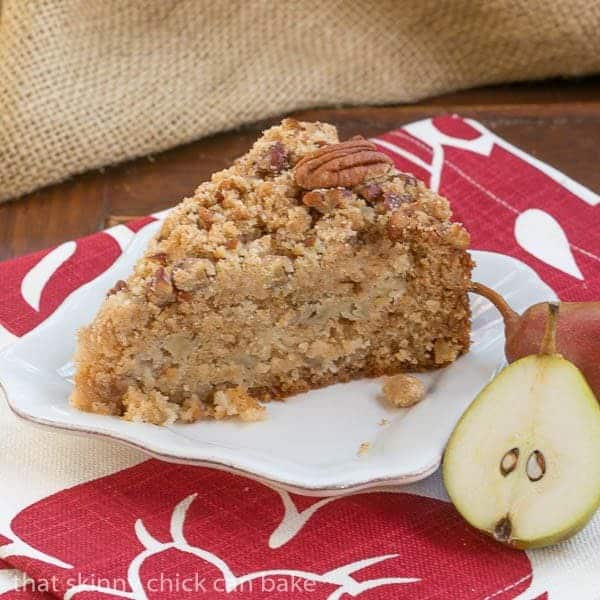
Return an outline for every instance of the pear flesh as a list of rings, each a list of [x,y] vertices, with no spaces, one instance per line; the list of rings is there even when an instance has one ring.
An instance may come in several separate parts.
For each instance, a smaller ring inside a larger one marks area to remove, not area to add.
[[[482,390],[456,426],[446,449],[443,465],[443,478],[448,493],[456,508],[471,525],[491,535],[501,542],[520,548],[538,547],[553,544],[575,533],[587,523],[600,504],[600,407],[590,387],[577,367],[557,354],[550,351],[520,359],[508,366]]]

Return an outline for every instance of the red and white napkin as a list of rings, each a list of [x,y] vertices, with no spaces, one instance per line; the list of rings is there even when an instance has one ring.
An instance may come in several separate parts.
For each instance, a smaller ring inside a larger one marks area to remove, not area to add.
[[[147,459],[142,453],[111,442],[38,429],[16,419],[3,402],[0,406],[0,600],[67,598],[78,600],[129,598],[142,599],[231,598],[389,599],[600,599],[600,513],[579,535],[556,547],[527,552],[506,549],[469,528],[449,503],[437,474],[415,485],[337,498],[317,499],[290,494],[244,478],[211,469],[175,465]],[[503,252],[530,264],[563,300],[600,300],[600,196],[511,145],[476,122],[452,115],[416,122],[374,139],[402,170],[411,172],[451,200],[456,220],[464,222],[471,233],[473,248]],[[0,347],[8,345],[43,322],[78,287],[98,276],[113,263],[146,220],[122,226],[47,250],[0,264]]]

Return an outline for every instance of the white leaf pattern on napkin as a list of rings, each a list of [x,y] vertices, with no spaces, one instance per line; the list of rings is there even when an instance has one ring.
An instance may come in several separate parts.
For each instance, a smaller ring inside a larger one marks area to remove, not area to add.
[[[119,245],[122,251],[126,248],[136,234],[133,231],[124,225],[118,225],[104,231],[106,234],[111,236]]]
[[[46,284],[60,266],[70,258],[75,252],[77,246],[75,241],[69,241],[57,247],[45,256],[26,274],[21,283],[21,294],[24,299],[34,310],[39,312],[41,296]]]
[[[572,253],[568,239],[563,229],[556,219],[545,211],[538,209],[528,209],[518,216],[515,223],[515,238],[522,248],[540,260],[580,280],[584,279]]]

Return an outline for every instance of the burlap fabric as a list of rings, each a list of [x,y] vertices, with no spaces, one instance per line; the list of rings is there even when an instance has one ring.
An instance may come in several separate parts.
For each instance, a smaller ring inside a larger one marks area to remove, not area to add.
[[[232,0],[0,0],[0,200],[12,198],[74,173],[160,150],[239,124],[299,108],[319,105],[406,102],[453,89],[494,82],[580,74],[600,70],[600,3],[583,0],[560,2],[553,0],[353,0]]]

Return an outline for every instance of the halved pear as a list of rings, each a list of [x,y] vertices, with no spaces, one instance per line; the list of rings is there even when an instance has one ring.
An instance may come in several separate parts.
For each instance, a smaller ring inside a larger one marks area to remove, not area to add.
[[[600,504],[600,407],[590,387],[577,367],[555,353],[555,327],[558,304],[549,304],[549,319],[540,354],[527,356],[509,365],[482,390],[458,423],[448,443],[443,462],[443,478],[448,494],[459,512],[471,525],[491,535],[501,542],[520,548],[531,548],[553,544],[574,534],[588,522]]]

